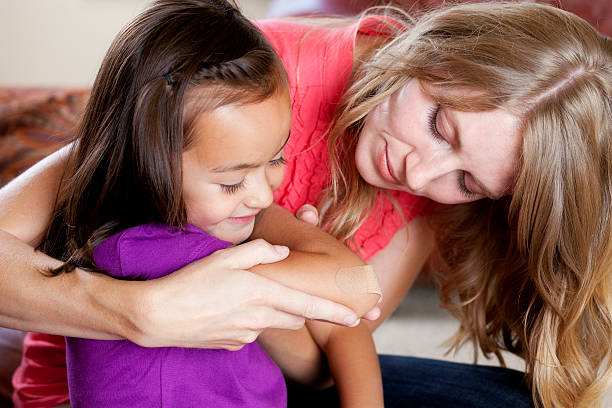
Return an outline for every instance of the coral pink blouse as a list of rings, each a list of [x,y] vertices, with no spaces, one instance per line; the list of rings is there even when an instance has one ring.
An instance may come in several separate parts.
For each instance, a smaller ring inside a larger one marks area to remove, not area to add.
[[[371,16],[354,25],[338,28],[318,28],[302,23],[290,21],[260,21],[258,25],[279,54],[288,73],[293,119],[290,139],[285,148],[287,163],[285,179],[275,194],[275,202],[293,212],[306,203],[317,205],[330,178],[329,159],[327,148],[327,134],[333,119],[334,112],[351,72],[355,37],[360,35],[377,36],[388,35],[388,21],[376,16]],[[396,200],[403,213],[397,210],[390,199],[382,193],[378,195],[373,212],[357,232],[350,247],[366,261],[385,246],[401,226],[426,210],[430,200],[397,191],[386,192]]]

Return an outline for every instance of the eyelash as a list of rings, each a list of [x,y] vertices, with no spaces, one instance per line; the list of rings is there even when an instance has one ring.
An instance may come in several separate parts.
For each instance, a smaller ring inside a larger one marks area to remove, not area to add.
[[[437,128],[437,117],[440,110],[440,105],[436,105],[431,108],[428,117],[428,123],[431,135],[439,143],[447,141],[439,132]],[[468,189],[465,183],[465,171],[458,172],[457,181],[460,191],[462,195],[469,199],[473,198],[478,195],[472,191]]]
[[[462,171],[458,173],[458,181],[459,189],[462,195],[469,199],[474,197],[478,195],[472,191],[468,189],[465,183],[465,173],[466,172]]]
[[[236,193],[239,189],[243,188],[245,183],[243,179],[242,181],[236,184],[230,185],[219,184],[224,193],[231,194]]]
[[[244,187],[245,181],[243,180],[240,182],[232,185],[228,185],[220,184],[220,186],[223,192],[229,194],[233,194],[237,192],[239,190]],[[280,166],[286,164],[286,160],[282,155],[280,158],[270,161],[269,164],[274,167]]]
[[[440,105],[436,105],[430,109],[428,116],[428,123],[430,132],[434,139],[438,142],[444,142],[446,141],[439,132],[436,125],[437,119],[438,114],[440,109]]]
[[[282,156],[277,159],[270,161],[270,165],[273,166],[278,166],[286,164],[286,160],[284,156]]]

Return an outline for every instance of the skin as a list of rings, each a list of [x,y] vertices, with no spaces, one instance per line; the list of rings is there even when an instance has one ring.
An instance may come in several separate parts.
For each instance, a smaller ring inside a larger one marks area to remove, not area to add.
[[[340,302],[350,307],[360,315],[371,308],[380,298],[378,294],[366,294],[362,291],[352,292],[337,285],[336,272],[343,267],[363,265],[363,261],[355,254],[337,240],[314,226],[299,221],[288,211],[273,204],[262,215],[254,231],[254,238],[263,238],[272,243],[282,243],[291,248],[291,253],[285,261],[270,265],[264,265],[252,268],[255,273],[262,274],[287,286],[302,289],[308,293],[315,294]],[[338,388],[342,407],[383,407],[383,395],[379,364],[373,341],[365,321],[352,329],[317,321],[307,321],[304,330],[305,338],[309,341],[306,345],[327,357],[321,368],[329,371]],[[300,372],[303,368],[301,357],[304,350],[292,347],[297,344],[287,340],[288,330],[274,330],[265,335],[260,335],[258,341],[281,368],[284,374],[292,378],[306,378],[317,373]]]
[[[186,205],[189,223],[216,237],[237,244],[246,240],[252,234],[256,216],[273,203],[273,191],[281,184],[285,172],[283,147],[288,139],[291,116],[288,93],[284,92],[256,104],[223,106],[212,111],[201,114],[195,124],[196,144],[183,154],[183,194]]]
[[[510,193],[522,144],[518,117],[501,109],[483,112],[462,112],[437,105],[422,89],[418,80],[412,79],[403,87],[378,105],[367,117],[359,139],[355,155],[358,171],[367,182],[378,187],[405,191],[414,195],[424,196],[440,203],[453,204],[472,201],[486,197],[496,199]]]

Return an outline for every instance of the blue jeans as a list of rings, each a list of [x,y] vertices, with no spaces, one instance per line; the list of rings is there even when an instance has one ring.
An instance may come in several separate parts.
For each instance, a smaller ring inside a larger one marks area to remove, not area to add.
[[[401,356],[379,355],[381,367],[386,408],[402,407],[427,408],[485,408],[507,407],[514,408],[533,407],[531,394],[523,383],[523,372],[505,368],[465,364],[436,360]],[[334,387],[319,391],[308,390],[289,385],[288,408],[307,407],[326,408],[339,407],[337,394]]]

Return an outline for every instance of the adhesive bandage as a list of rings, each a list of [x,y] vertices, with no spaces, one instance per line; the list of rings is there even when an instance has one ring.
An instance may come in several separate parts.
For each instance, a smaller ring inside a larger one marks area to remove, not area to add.
[[[336,273],[336,283],[338,287],[342,292],[352,294],[377,294],[382,296],[382,292],[374,268],[370,265],[359,265],[361,266],[347,267],[341,267]]]

